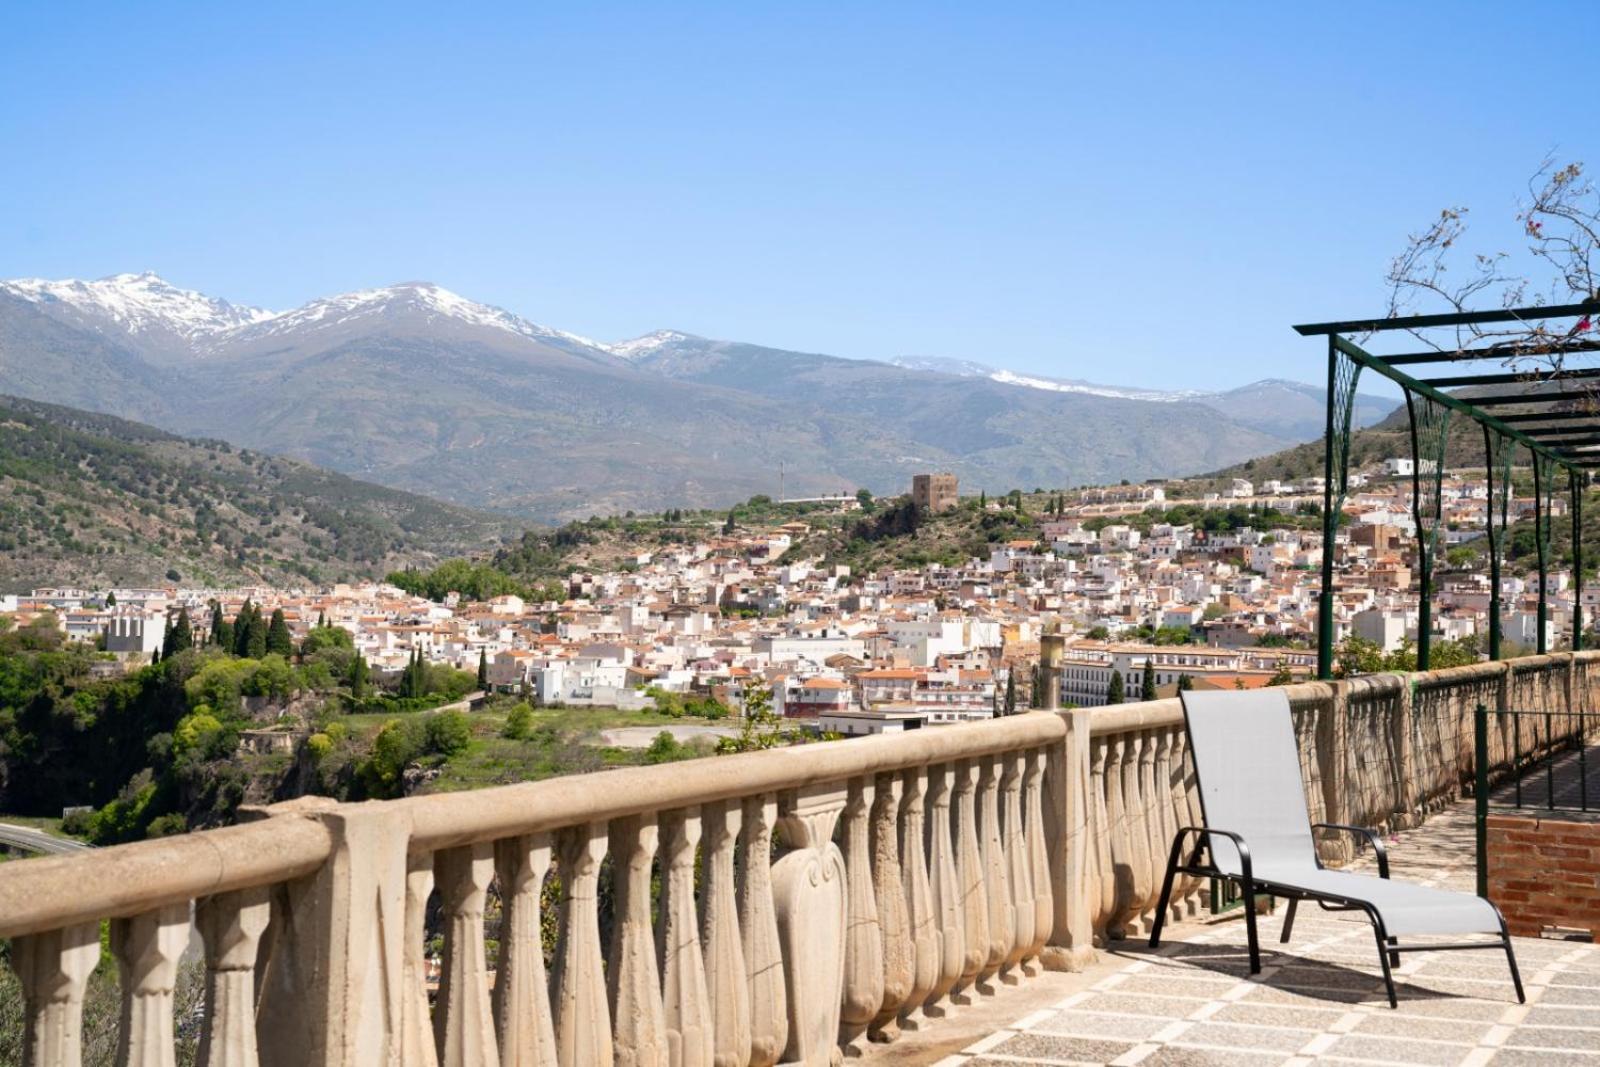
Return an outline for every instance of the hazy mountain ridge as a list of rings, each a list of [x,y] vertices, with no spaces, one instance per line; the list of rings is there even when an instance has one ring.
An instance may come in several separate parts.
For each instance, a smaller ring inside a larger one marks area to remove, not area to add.
[[[236,448],[222,441],[186,439],[149,426],[96,413],[0,395],[0,588],[28,588],[45,584],[272,582],[288,586],[356,577],[379,577],[400,566],[427,564],[492,545],[521,527],[514,521],[360,481],[280,457]]]
[[[1193,473],[1271,451],[1299,438],[1232,418],[1200,397],[1045,388],[1004,380],[703,338],[670,329],[610,346],[537,323],[420,281],[319,299],[286,313],[236,306],[141,275],[119,275],[100,283],[0,283],[0,390],[147,419],[175,432],[219,437],[439,498],[553,519],[673,506],[719,506],[760,493],[802,494],[856,488],[901,492],[915,470],[953,469],[969,490],[1066,485]],[[81,370],[86,361],[101,372],[93,382]]]

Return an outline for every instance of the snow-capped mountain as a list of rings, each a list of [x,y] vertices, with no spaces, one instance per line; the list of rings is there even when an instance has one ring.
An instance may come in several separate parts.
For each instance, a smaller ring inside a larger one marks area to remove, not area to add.
[[[92,281],[27,279],[0,282],[0,290],[34,303],[42,311],[73,326],[90,328],[120,343],[130,343],[144,355],[164,364],[190,357],[213,357],[261,340],[286,338],[348,327],[357,329],[387,319],[413,315],[423,324],[444,320],[496,330],[589,355],[608,348],[581,336],[539,325],[496,307],[472,301],[431,282],[409,282],[318,299],[284,313],[230,302],[172,285],[153,272],[137,274],[119,274]]]
[[[896,357],[888,362],[903,368],[953,374],[963,377],[981,377],[1002,383],[1047,391],[1170,403],[1192,400],[1216,395],[1215,391],[1197,390],[1154,390],[1131,387],[1103,385],[1086,381],[1019,373],[976,362],[938,357]]]
[[[0,290],[35,304],[42,311],[75,327],[86,328],[119,341],[131,341],[147,355],[158,355],[197,345],[217,336],[272,319],[276,313],[261,308],[235,304],[194,291],[173,286],[153,272],[123,273],[91,281],[30,279],[0,281]]]
[[[716,506],[772,490],[775,470],[797,491],[861,484],[876,492],[899,491],[918,470],[952,470],[971,488],[1097,483],[1215,470],[1319,435],[1324,415],[1318,387],[1284,382],[1259,383],[1223,393],[1126,388],[929,358],[888,362],[842,358],[663,330],[614,344],[601,344],[420,281],[329,296],[283,312],[238,305],[177,287],[148,272],[86,281],[0,281],[0,392],[141,419],[174,431],[309,460],[353,475],[465,502],[561,518],[671,506]]]
[[[628,360],[636,360],[646,358],[672,346],[688,342],[704,341],[699,336],[664,328],[633,339],[599,346],[612,354]]]
[[[584,337],[533,323],[501,308],[479,303],[430,282],[407,282],[385,287],[361,290],[312,301],[296,309],[268,317],[212,337],[199,347],[204,351],[214,351],[276,338],[303,338],[324,331],[356,329],[401,317],[413,317],[424,327],[435,322],[453,322],[494,330],[564,348],[606,351],[605,347]]]

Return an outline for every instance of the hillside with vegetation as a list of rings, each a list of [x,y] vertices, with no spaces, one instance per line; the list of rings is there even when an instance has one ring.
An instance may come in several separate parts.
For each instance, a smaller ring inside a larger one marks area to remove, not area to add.
[[[370,484],[292,460],[234,447],[222,441],[188,439],[113,417],[11,397],[0,397],[0,591],[55,584],[91,586],[167,583],[222,585],[259,582],[291,586],[382,575],[398,566],[425,565],[494,543],[518,527],[505,518]]]

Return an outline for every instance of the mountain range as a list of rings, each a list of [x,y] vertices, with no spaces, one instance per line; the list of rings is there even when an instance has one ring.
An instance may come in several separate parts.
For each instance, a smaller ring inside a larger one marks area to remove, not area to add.
[[[916,470],[952,470],[968,490],[1098,483],[1212,471],[1321,433],[1321,389],[1275,379],[1220,393],[1124,388],[933,359],[855,360],[663,331],[611,345],[536,323],[422,281],[323,298],[282,313],[231,303],[143,273],[86,281],[0,281],[0,392],[146,421],[167,430],[289,456],[360,478],[466,505],[546,519],[683,506],[721,506],[757,493],[798,495],[857,488],[901,493]],[[1363,396],[1356,420],[1365,425],[1393,407],[1393,403]]]

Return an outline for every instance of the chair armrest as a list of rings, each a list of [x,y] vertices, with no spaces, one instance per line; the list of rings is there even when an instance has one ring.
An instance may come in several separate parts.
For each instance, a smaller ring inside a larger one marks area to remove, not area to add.
[[[1376,856],[1379,870],[1379,876],[1384,879],[1389,879],[1389,870],[1386,850],[1379,836],[1368,828],[1344,824],[1322,823],[1313,823],[1312,829],[1323,829],[1343,831],[1359,837],[1364,837],[1372,847]]]
[[[1241,867],[1241,876],[1246,881],[1252,880],[1252,863],[1249,849],[1241,835],[1227,830],[1191,826],[1180,828],[1175,841],[1175,847],[1186,835],[1193,834],[1205,840],[1205,848],[1211,849],[1209,838],[1214,835],[1226,837],[1234,844],[1239,855]]]

